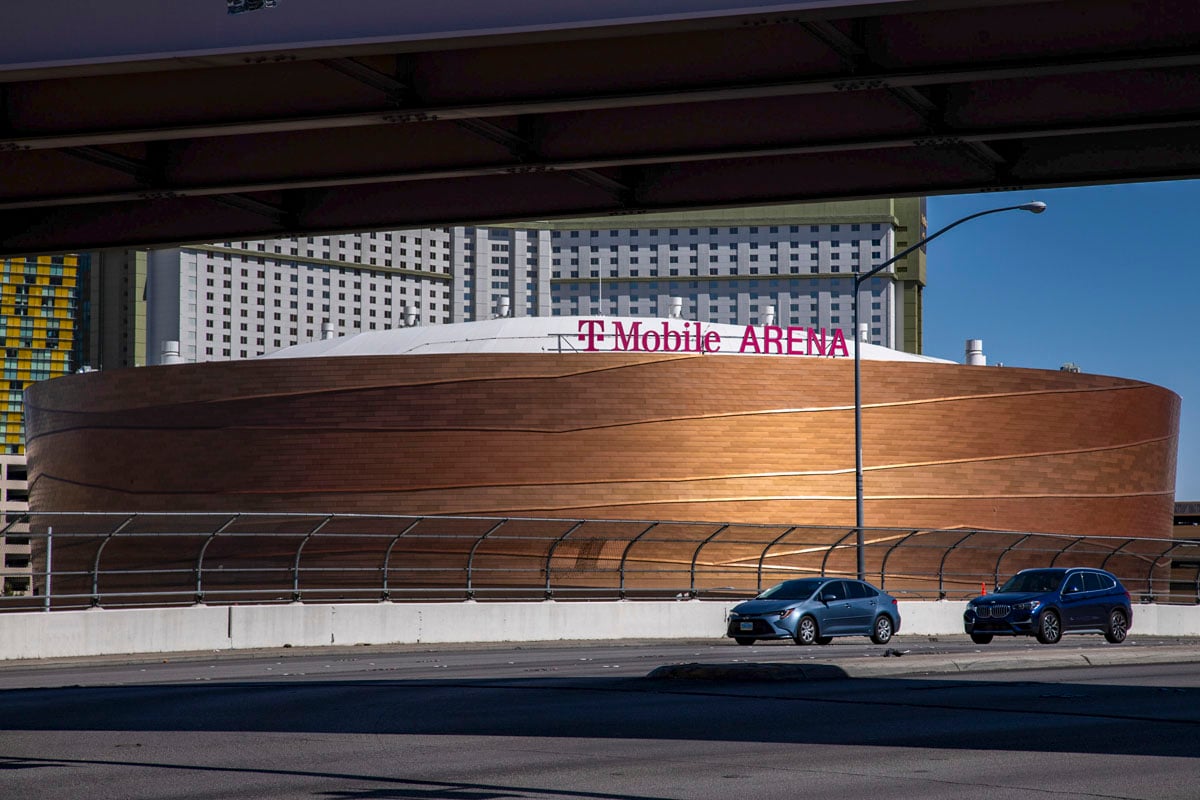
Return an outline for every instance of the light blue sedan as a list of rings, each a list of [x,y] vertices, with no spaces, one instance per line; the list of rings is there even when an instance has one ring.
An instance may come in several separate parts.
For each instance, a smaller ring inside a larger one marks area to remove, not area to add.
[[[735,606],[730,613],[726,635],[741,645],[749,645],[761,640],[792,639],[797,645],[827,644],[836,636],[869,636],[875,644],[886,644],[900,630],[901,622],[896,599],[868,583],[851,579],[805,578],[782,582],[764,591],[754,599]]]

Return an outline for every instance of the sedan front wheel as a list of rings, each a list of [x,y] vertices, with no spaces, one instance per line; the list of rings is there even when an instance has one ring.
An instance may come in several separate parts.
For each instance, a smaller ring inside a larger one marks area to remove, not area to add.
[[[812,645],[818,640],[819,634],[815,618],[805,615],[798,621],[794,638],[797,645],[805,646]]]

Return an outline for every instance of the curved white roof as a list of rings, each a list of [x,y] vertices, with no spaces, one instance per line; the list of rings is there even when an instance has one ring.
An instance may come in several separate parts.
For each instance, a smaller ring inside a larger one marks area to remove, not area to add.
[[[482,321],[378,330],[304,343],[269,353],[262,358],[299,358],[345,356],[439,354],[456,353],[533,353],[588,352],[588,331],[592,332],[591,347],[598,351],[647,352],[699,352],[702,347],[710,354],[733,355],[787,355],[791,357],[823,357],[817,353],[808,356],[808,329],[792,329],[792,352],[788,354],[787,329],[697,322],[687,320],[639,317],[557,317],[504,318]],[[865,343],[861,354],[864,360],[910,361],[932,363],[955,363],[941,359],[911,354]],[[826,357],[833,351],[835,331],[825,332]],[[835,354],[853,356],[853,341],[845,340],[845,354],[840,347]],[[820,342],[819,330],[814,339]]]

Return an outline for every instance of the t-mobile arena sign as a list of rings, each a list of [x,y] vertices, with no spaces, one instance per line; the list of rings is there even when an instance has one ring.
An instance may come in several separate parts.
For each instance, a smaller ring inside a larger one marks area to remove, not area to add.
[[[849,356],[844,331],[788,326],[745,326],[741,336],[725,337],[700,322],[663,320],[651,322],[596,319],[579,319],[577,337],[587,352],[720,353],[840,357]],[[727,339],[738,341],[737,346],[726,349]]]

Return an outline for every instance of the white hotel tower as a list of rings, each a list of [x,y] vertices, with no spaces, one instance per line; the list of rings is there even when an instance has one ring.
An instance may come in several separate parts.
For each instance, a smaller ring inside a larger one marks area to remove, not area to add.
[[[219,243],[151,252],[147,286],[147,362],[161,364],[163,342],[178,342],[178,359],[198,362],[250,358],[321,337],[400,327],[489,319],[499,316],[669,316],[671,297],[683,297],[682,317],[712,323],[791,325],[844,330],[850,339],[850,295],[854,271],[870,269],[924,234],[924,201],[912,198],[625,216],[488,226],[441,228]],[[921,352],[921,296],[925,276],[924,253],[918,251],[871,280],[859,299],[870,343],[914,353]]]

